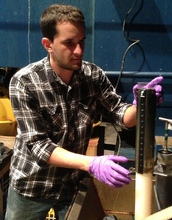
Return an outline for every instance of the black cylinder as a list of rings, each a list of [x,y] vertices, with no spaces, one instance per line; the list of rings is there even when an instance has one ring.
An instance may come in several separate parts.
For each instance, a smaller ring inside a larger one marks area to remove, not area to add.
[[[154,162],[154,154],[155,126],[156,106],[156,101],[155,90],[153,89],[140,89],[138,90],[137,109],[137,114],[136,135],[136,172],[143,174],[143,173],[147,173],[152,172],[153,174]]]

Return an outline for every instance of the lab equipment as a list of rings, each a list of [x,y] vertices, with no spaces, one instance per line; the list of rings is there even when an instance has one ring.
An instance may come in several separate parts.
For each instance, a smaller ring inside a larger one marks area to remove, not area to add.
[[[159,119],[165,122],[165,126],[164,143],[164,147],[158,151],[157,159],[157,163],[155,167],[155,171],[154,172],[156,176],[154,190],[156,201],[156,210],[159,211],[166,208],[170,206],[172,206],[172,196],[171,198],[172,192],[172,151],[169,147],[168,149],[168,131],[170,127],[169,125],[172,125],[172,120],[166,118],[162,118],[160,117]]]
[[[156,103],[155,89],[139,88],[137,95],[137,114],[136,137],[136,174],[135,197],[135,220],[139,220],[143,219],[151,214],[152,210],[152,186],[154,163],[154,149],[155,127]]]

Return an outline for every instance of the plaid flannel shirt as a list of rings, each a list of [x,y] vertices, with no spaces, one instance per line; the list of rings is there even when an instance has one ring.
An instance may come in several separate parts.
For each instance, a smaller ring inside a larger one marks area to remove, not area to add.
[[[62,189],[69,186],[71,190],[75,188],[78,183],[81,171],[50,166],[46,163],[54,149],[58,146],[60,146],[70,151],[81,154],[85,154],[92,130],[92,126],[97,112],[103,115],[122,128],[125,128],[123,121],[123,116],[125,111],[130,105],[121,102],[121,97],[117,95],[113,87],[102,69],[91,63],[83,61],[80,70],[75,71],[70,85],[66,85],[54,72],[50,66],[48,57],[39,61],[28,65],[17,72],[12,78],[10,84],[10,97],[14,113],[17,121],[18,128],[14,149],[14,153],[11,162],[11,170],[10,174],[12,187],[21,194],[29,197],[58,198]]]

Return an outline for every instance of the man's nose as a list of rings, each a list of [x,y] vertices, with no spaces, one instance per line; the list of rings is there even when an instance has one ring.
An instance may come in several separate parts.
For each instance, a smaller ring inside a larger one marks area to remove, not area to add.
[[[77,54],[82,55],[83,53],[83,47],[79,44],[77,44],[75,48],[74,53]]]

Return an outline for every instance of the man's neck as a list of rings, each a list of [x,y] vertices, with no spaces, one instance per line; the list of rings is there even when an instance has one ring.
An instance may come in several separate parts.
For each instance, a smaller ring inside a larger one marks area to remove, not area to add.
[[[64,68],[60,68],[55,65],[52,64],[54,63],[50,63],[51,66],[55,73],[60,77],[62,81],[68,85],[69,85],[73,75],[74,71],[65,69]]]

